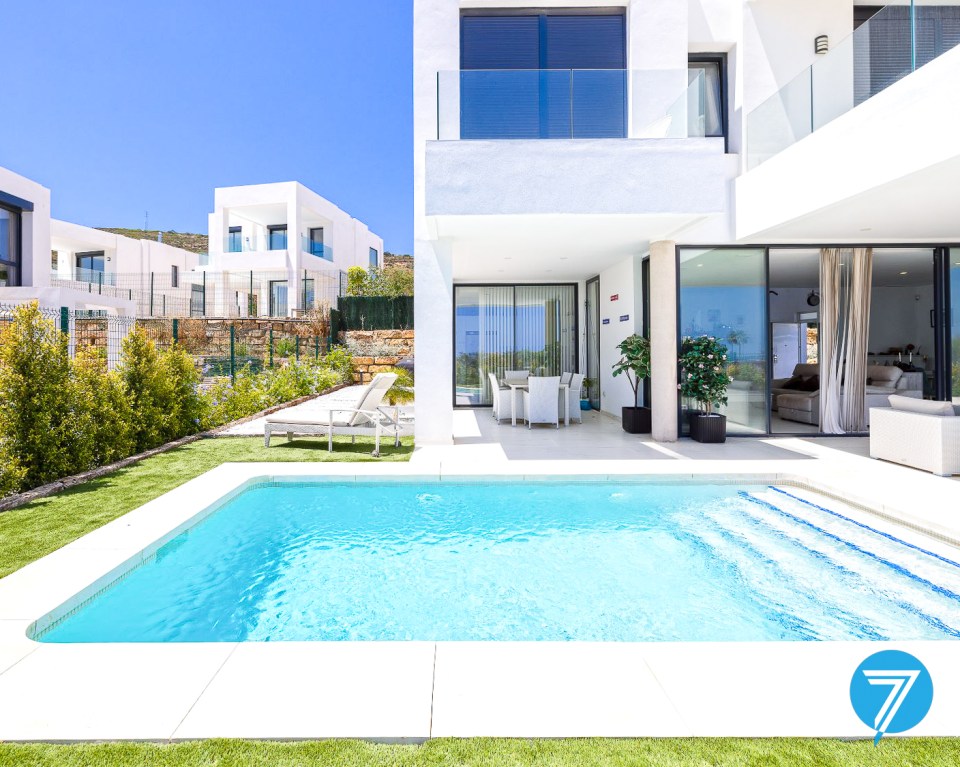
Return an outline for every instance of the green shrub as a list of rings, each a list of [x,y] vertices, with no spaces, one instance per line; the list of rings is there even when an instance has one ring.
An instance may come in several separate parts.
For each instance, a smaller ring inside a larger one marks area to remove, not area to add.
[[[679,387],[682,395],[695,400],[704,413],[711,414],[714,408],[728,404],[726,392],[731,380],[726,370],[727,360],[727,347],[712,336],[700,336],[698,337],[687,337],[682,340],[680,361],[681,373],[681,382]]]
[[[171,415],[169,407],[173,399],[172,384],[167,378],[166,371],[154,344],[138,325],[122,342],[119,372],[131,408],[133,420],[132,429],[136,452],[142,452],[164,444],[166,436],[171,432],[169,424]]]
[[[413,377],[406,369],[392,367],[384,372],[397,374],[397,379],[388,391],[386,396],[390,405],[401,405],[411,403],[414,399],[414,381]]]
[[[3,475],[0,483],[8,492],[41,485],[71,473],[84,462],[84,450],[74,434],[75,405],[72,395],[70,361],[66,336],[57,329],[53,321],[43,318],[37,302],[16,307],[12,322],[6,324],[0,334],[0,455],[3,461]]]
[[[178,343],[160,354],[160,366],[167,379],[170,398],[168,406],[168,418],[164,436],[166,442],[195,433],[201,429],[206,417],[208,402],[199,391],[200,376],[192,358]]]
[[[336,373],[341,378],[335,383],[351,383],[353,379],[353,369],[352,356],[345,346],[334,346],[328,352],[322,360],[323,365]]]
[[[84,444],[84,465],[77,469],[88,469],[118,461],[132,454],[135,448],[132,411],[119,375],[108,371],[105,356],[91,349],[79,350],[72,364],[73,375],[71,383],[75,405],[75,437],[79,444]]]

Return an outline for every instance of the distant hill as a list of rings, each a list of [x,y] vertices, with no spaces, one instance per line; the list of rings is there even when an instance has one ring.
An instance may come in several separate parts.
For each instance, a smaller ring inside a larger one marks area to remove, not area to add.
[[[162,234],[162,242],[166,244],[199,254],[208,252],[208,236],[203,234],[183,233],[165,230]],[[144,239],[156,241],[160,233],[156,230],[150,230],[100,227],[100,230],[120,235],[134,239]]]
[[[396,266],[412,270],[414,266],[414,260],[412,256],[403,254],[396,254],[384,251],[384,266]]]

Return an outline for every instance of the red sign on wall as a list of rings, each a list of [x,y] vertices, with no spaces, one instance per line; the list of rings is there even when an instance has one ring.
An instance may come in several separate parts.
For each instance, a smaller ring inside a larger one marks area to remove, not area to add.
[[[619,299],[619,294],[614,294],[610,296],[610,301],[618,301]]]

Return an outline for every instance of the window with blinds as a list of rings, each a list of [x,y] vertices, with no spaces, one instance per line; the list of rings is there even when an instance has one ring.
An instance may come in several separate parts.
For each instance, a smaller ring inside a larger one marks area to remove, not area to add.
[[[461,138],[490,139],[530,138],[617,138],[626,136],[626,60],[624,15],[620,13],[569,13],[532,12],[528,14],[466,14],[461,17]]]
[[[536,375],[559,375],[563,372],[577,372],[576,285],[493,285],[483,286],[455,285],[455,404],[463,406],[491,405],[492,397],[488,372],[501,381],[506,370],[527,370]]]

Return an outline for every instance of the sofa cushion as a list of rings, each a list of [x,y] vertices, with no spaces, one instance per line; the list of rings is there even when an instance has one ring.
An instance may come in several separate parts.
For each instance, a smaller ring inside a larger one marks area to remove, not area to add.
[[[794,376],[799,376],[804,378],[816,375],[819,375],[819,363],[799,363],[795,365],[793,373]]]
[[[779,388],[789,390],[793,390],[800,391],[803,384],[804,378],[799,375],[793,375],[791,378],[781,383]]]
[[[792,410],[808,412],[812,412],[815,408],[819,411],[819,398],[810,396],[804,393],[786,394],[778,396],[778,407],[782,410]]]
[[[903,371],[894,366],[882,366],[872,365],[867,367],[867,379],[869,384],[875,386],[895,389],[898,382],[903,375]]]
[[[947,417],[956,417],[956,413],[953,405],[949,402],[925,400],[897,395],[892,395],[888,398],[891,407],[895,410]]]
[[[800,391],[809,392],[814,392],[819,391],[820,385],[820,380],[819,375],[814,375],[803,379],[799,388]]]

